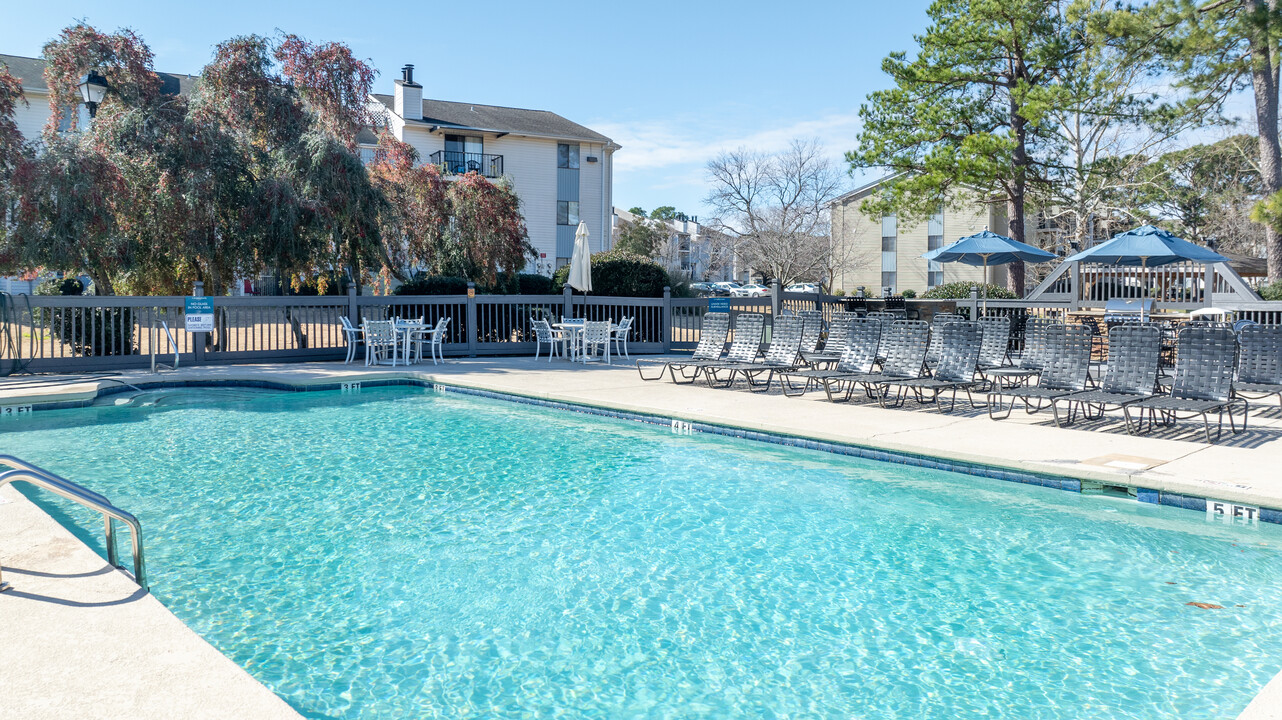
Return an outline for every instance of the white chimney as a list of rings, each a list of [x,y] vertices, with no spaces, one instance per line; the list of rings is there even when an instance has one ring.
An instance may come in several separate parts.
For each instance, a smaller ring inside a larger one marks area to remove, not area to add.
[[[422,86],[413,81],[413,64],[407,64],[402,68],[403,78],[395,81],[395,92],[394,109],[397,115],[406,120],[422,120]]]

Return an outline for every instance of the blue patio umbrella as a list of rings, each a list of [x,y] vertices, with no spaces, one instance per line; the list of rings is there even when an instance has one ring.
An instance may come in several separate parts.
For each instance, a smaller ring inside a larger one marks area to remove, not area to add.
[[[929,260],[939,262],[959,262],[973,266],[982,266],[984,270],[985,300],[986,302],[987,267],[991,265],[1002,265],[1020,261],[1037,263],[1050,261],[1056,258],[1054,254],[998,234],[986,229],[980,233],[962,238],[951,244],[926,253],[922,257]]]
[[[1117,235],[1107,241],[1067,258],[1065,262],[1092,262],[1102,264],[1147,268],[1185,261],[1204,263],[1228,262],[1229,258],[1206,248],[1182,239],[1163,229],[1150,225],[1145,225]],[[1143,307],[1141,303],[1141,319],[1144,319]]]
[[[1206,263],[1228,262],[1229,258],[1204,247],[1182,239],[1163,229],[1150,225],[1145,225],[1117,235],[1107,241],[1067,258],[1065,262],[1090,262],[1126,266],[1153,267],[1183,261]]]

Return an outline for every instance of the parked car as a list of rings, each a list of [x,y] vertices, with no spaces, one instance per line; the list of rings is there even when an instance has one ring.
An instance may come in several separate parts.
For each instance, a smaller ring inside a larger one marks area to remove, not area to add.
[[[799,283],[791,285],[786,288],[786,292],[803,293],[807,293],[812,294],[820,292],[819,286],[814,283]]]
[[[704,282],[695,282],[690,285],[691,291],[697,295],[702,296],[716,294],[716,290],[712,283]]]
[[[749,284],[735,289],[731,291],[731,296],[742,297],[760,297],[770,295],[770,289],[764,285],[756,284]]]
[[[727,296],[732,295],[734,290],[740,288],[740,284],[734,281],[722,281],[720,282],[712,283],[713,290],[716,295]]]

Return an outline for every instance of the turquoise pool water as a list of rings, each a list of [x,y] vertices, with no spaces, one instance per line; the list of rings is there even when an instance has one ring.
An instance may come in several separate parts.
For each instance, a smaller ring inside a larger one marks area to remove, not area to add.
[[[676,436],[662,428],[426,390],[384,387],[356,395],[180,392],[150,397],[152,403],[42,413],[0,431],[0,448],[98,489],[144,522],[153,593],[179,617],[308,717],[341,718],[1233,718],[1282,666],[1282,534],[1275,526],[1229,527],[1196,513],[711,436]],[[98,521],[68,508],[96,543]],[[1188,601],[1220,604],[1221,610],[1189,608]]]

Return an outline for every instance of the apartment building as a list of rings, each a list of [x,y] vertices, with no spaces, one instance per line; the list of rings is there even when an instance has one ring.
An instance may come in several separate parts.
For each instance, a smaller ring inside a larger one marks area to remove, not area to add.
[[[414,80],[414,65],[405,65],[391,95],[373,94],[372,111],[396,138],[416,148],[423,161],[440,165],[448,181],[475,171],[489,178],[508,177],[520,198],[530,240],[540,256],[532,270],[548,274],[571,258],[576,230],[581,221],[588,225],[590,250],[597,252],[611,247],[613,154],[620,146],[607,137],[552,112],[423,98],[424,87]],[[371,132],[362,136],[362,155],[372,159],[376,138]]]

